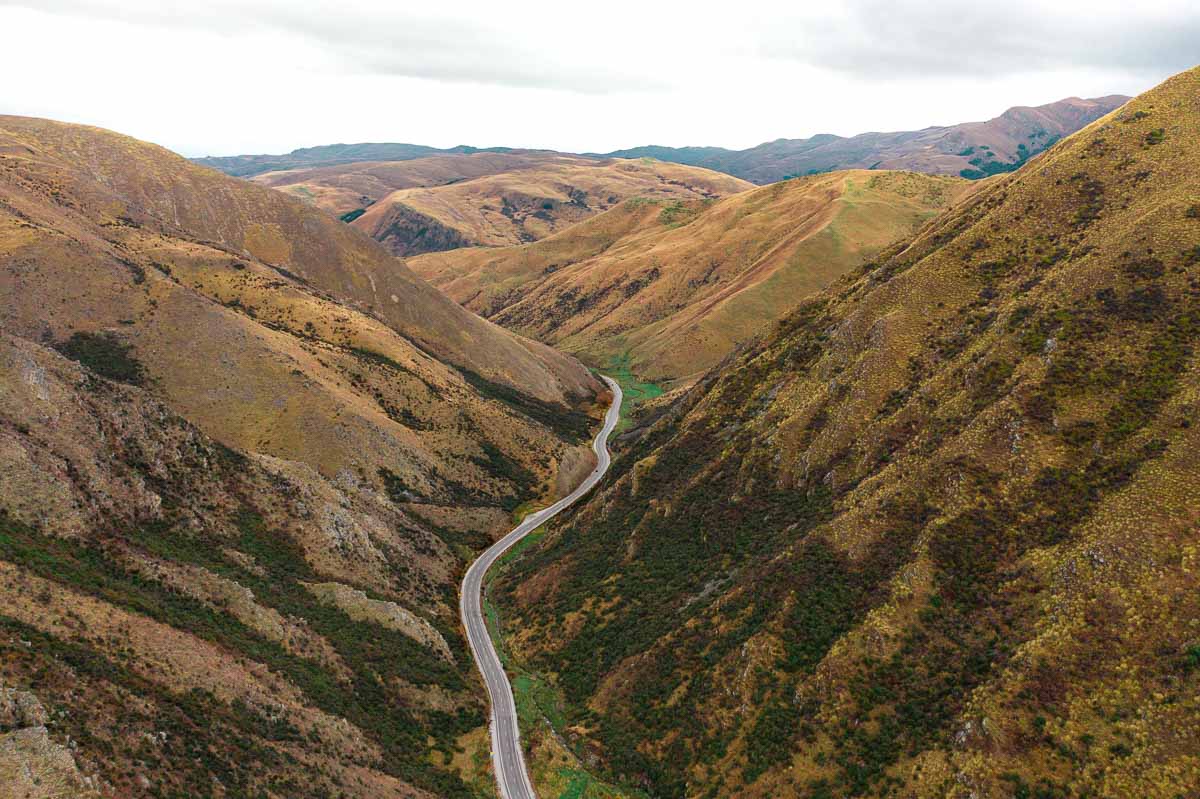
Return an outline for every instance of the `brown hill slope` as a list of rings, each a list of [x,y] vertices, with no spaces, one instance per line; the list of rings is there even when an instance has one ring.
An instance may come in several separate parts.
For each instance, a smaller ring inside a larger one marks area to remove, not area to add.
[[[548,348],[508,334],[455,306],[359,235],[301,203],[196,166],[166,150],[102,130],[19,117],[0,117],[8,166],[40,171],[54,187],[51,191],[78,192],[77,201],[89,209],[103,209],[109,221],[148,215],[170,232],[181,231],[194,238],[285,269],[316,287],[369,312],[434,356],[554,402],[594,389],[596,384],[575,364]]]
[[[254,182],[292,194],[338,216],[353,212],[360,213],[378,200],[399,189],[439,186],[484,176],[535,168],[559,161],[561,156],[551,153],[514,151],[502,153],[461,154],[425,157],[406,161],[357,162],[341,165],[268,172],[254,177]]]
[[[240,453],[219,445],[141,390],[105,380],[39,344],[0,334],[0,683],[32,692],[50,729],[43,747],[22,746],[38,725],[0,720],[1,764],[31,783],[28,796],[92,796],[78,777],[48,794],[64,771],[79,770],[103,798],[214,794],[216,779],[226,795],[399,797],[465,795],[454,779],[429,764],[430,749],[452,750],[458,735],[483,721],[467,651],[439,594],[457,565],[449,544],[385,498],[348,480],[336,485],[302,464]],[[386,612],[358,616],[373,599],[403,623],[390,623]],[[369,592],[339,603],[323,592]]]
[[[108,783],[107,796],[210,795],[214,776],[239,796],[282,791],[290,796],[467,795],[467,788],[430,758],[483,722],[479,688],[458,631],[455,592],[464,559],[506,523],[518,503],[552,494],[587,464],[588,417],[581,408],[595,383],[580,364],[474,317],[414,276],[366,237],[296,199],[194,166],[164,150],[104,131],[36,120],[0,117],[0,555],[0,682],[34,690],[54,718],[68,716],[83,771]]]
[[[402,256],[472,245],[499,246],[537,240],[635,196],[656,199],[698,199],[724,197],[751,187],[745,181],[708,170],[644,160],[598,160],[574,156],[540,155],[512,170],[444,185],[400,189],[382,198],[351,223]]]
[[[735,356],[627,442],[605,486],[515,565],[494,593],[518,658],[550,676],[566,700],[564,735],[655,796],[996,796],[1191,796],[1200,784],[1200,530],[1196,499],[1200,489],[1200,180],[1195,143],[1200,137],[1200,73],[1183,73],[1049,150],[1038,162],[992,184],[796,311],[760,342]]]
[[[713,366],[739,344],[794,308],[800,301],[861,264],[962,195],[972,185],[964,180],[907,173],[852,171],[789,181],[735,195],[717,202],[655,203],[637,199],[536,243],[501,249],[472,248],[424,255],[408,260],[415,272],[470,309],[513,330],[557,346],[602,367],[618,359],[644,378],[659,381],[690,377]]]
[[[1091,99],[1069,98],[1037,107],[1013,107],[992,120],[912,131],[865,133],[846,138],[824,133],[807,139],[777,139],[740,152],[710,147],[676,148],[652,146],[616,151],[600,157],[648,157],[709,168],[762,184],[774,182],[788,177],[851,168],[896,169],[978,178],[1015,169],[1033,155],[1128,101],[1129,97],[1114,95]]]

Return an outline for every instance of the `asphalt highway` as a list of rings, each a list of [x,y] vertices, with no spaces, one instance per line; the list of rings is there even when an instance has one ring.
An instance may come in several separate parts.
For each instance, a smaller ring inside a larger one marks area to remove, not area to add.
[[[618,422],[622,393],[617,383],[608,377],[602,377],[613,393],[613,402],[606,414],[602,428],[593,441],[593,449],[597,457],[597,465],[575,490],[549,507],[529,515],[515,528],[485,551],[469,568],[464,578],[460,600],[460,612],[472,651],[489,693],[491,706],[490,728],[493,766],[501,799],[536,799],[524,758],[512,689],[487,630],[482,608],[482,588],[486,572],[505,552],[527,534],[574,503],[585,494],[604,476],[611,463],[606,441]]]

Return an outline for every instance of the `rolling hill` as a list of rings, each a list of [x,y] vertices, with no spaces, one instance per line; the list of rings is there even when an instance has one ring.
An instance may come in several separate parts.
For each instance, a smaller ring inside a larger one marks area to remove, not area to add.
[[[715,201],[648,201],[640,197],[535,243],[499,249],[468,248],[410,258],[407,263],[417,273],[468,308],[515,331],[542,340],[603,368],[620,361],[640,377],[660,382],[691,378],[715,365],[740,344],[845,273],[860,266],[893,241],[907,234],[973,187],[965,180],[908,173],[855,170],[782,182]]]
[[[423,157],[405,161],[374,161],[350,163],[341,165],[267,172],[252,177],[255,182],[292,194],[338,216],[350,215],[351,221],[380,199],[400,189],[441,186],[473,178],[536,168],[556,161],[558,157],[553,154],[514,151],[502,153],[488,152],[466,155],[447,155]]]
[[[0,784],[11,778],[64,786],[62,795],[105,795],[470,796],[472,792],[448,765],[462,737],[485,724],[481,690],[457,623],[455,589],[466,559],[506,525],[519,504],[559,494],[590,467],[588,441],[597,381],[576,361],[477,318],[419,279],[367,237],[298,199],[199,167],[165,150],[108,131],[21,117],[0,117],[0,516],[0,594]]]
[[[651,795],[663,797],[1191,796],[1200,784],[1200,543],[1198,539],[1200,342],[1200,68],[1179,75],[1047,150],[1035,164],[995,180],[808,301],[627,435],[607,481],[571,518],[554,524],[501,578],[493,590],[516,666],[541,675],[547,719],[586,762]]]
[[[545,156],[531,166],[440,186],[399,189],[379,200],[350,224],[376,239],[396,255],[411,255],[472,245],[501,246],[538,240],[609,208],[630,197],[657,199],[711,199],[742,191],[751,185],[730,176],[699,168],[641,160],[597,160],[571,156]]]
[[[717,198],[750,188],[746,182],[704,169],[639,160],[601,160],[551,153],[517,152],[500,154],[490,153],[425,158],[399,163],[358,163],[335,167],[262,174],[254,180],[323,207],[379,241],[396,255],[410,255],[474,245],[499,246],[540,239],[633,197],[681,199]]]
[[[740,177],[760,185],[791,177],[845,169],[896,169],[976,178],[1011,171],[1035,154],[1126,102],[1129,97],[1113,95],[1094,99],[1069,98],[1037,107],[1013,107],[992,120],[903,132],[865,133],[850,137],[820,134],[807,139],[780,139],[740,151],[711,147],[673,147],[649,146],[620,150],[600,156],[627,158],[647,157],[708,168]]]

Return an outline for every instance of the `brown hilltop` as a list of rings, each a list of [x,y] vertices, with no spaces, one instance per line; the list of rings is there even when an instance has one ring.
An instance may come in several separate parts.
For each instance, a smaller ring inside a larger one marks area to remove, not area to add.
[[[339,216],[367,207],[395,191],[408,188],[441,186],[479,177],[536,168],[559,160],[558,154],[533,152],[484,153],[441,155],[403,161],[357,162],[337,165],[269,172],[252,177],[254,182],[284,191]]]
[[[973,186],[965,180],[906,173],[859,170],[786,181],[714,201],[650,201],[638,198],[536,243],[500,249],[472,248],[424,255],[407,261],[414,271],[469,308],[513,330],[573,352],[602,368],[619,359],[644,378],[662,382],[693,377],[716,364],[736,347],[838,277],[861,264],[967,192]]]
[[[595,389],[596,384],[576,365],[546,347],[515,337],[457,308],[360,235],[299,202],[194,165],[164,149],[103,130],[26,118],[0,116],[0,127],[6,132],[6,148],[29,169],[55,171],[64,191],[80,192],[80,203],[91,209],[107,202],[103,210],[110,218],[151,219],[168,232],[181,232],[193,238],[275,266],[282,266],[308,283],[373,314],[432,355],[544,398],[557,401]]]
[[[656,199],[700,199],[724,197],[751,187],[744,181],[704,169],[646,160],[598,160],[576,156],[546,154],[521,156],[456,156],[465,160],[503,170],[437,185],[400,188],[380,199],[351,223],[402,257],[472,245],[500,246],[541,239],[633,197]],[[427,166],[420,161],[398,164],[408,174]],[[431,166],[456,168],[449,159]],[[466,176],[470,170],[463,166],[459,171]]]
[[[561,688],[567,703],[563,732],[614,776],[655,796],[823,797],[838,796],[1191,796],[1200,784],[1200,546],[1196,498],[1200,489],[1200,188],[1200,68],[1177,76],[1065,140],[1013,175],[997,178],[858,271],[831,285],[628,437],[606,485],[511,568],[495,592],[517,658]]]

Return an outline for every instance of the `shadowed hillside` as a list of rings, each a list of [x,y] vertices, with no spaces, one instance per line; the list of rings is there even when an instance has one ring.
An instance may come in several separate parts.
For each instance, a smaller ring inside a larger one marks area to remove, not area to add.
[[[908,173],[852,171],[783,182],[716,201],[656,202],[636,199],[540,242],[497,250],[477,248],[425,255],[408,260],[413,270],[470,309],[509,328],[570,351],[601,367],[622,360],[641,377],[659,381],[691,377],[715,365],[739,344],[794,308],[799,302],[878,253],[884,246],[907,234],[969,189],[967,181]]]
[[[0,738],[0,767],[79,796],[89,785],[108,797],[211,795],[217,778],[228,796],[466,796],[472,793],[447,766],[463,735],[483,725],[485,705],[457,623],[455,590],[465,561],[507,525],[518,505],[559,494],[589,468],[590,407],[598,384],[577,362],[479,319],[431,288],[359,232],[285,195],[198,167],[164,150],[99,129],[0,116],[0,506]]]
[[[1200,783],[1200,546],[1196,498],[1200,483],[1200,369],[1195,356],[1200,327],[1200,69],[1183,73],[1047,151],[1034,165],[995,181],[810,301],[629,436],[606,484],[570,520],[557,524],[507,572],[495,593],[517,661],[544,674],[566,702],[560,731],[617,777],[656,796],[1189,797]]]

